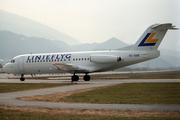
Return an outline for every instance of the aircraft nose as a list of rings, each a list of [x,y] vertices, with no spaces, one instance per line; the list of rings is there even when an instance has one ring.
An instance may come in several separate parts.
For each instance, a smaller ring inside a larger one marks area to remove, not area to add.
[[[9,73],[10,67],[8,64],[5,64],[2,69],[4,72]]]

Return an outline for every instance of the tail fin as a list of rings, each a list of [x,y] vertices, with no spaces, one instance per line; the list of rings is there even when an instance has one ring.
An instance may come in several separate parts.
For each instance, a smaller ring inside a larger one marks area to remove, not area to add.
[[[146,30],[141,36],[138,40],[131,48],[131,50],[157,50],[157,48],[158,48],[160,44],[168,29],[178,29],[173,27],[176,27],[171,25],[173,24],[169,23],[165,23],[167,24],[156,24],[149,26]]]

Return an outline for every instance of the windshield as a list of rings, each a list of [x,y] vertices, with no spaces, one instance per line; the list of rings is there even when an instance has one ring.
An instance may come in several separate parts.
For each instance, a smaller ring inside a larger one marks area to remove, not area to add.
[[[15,60],[13,59],[9,62],[14,63],[15,63]]]

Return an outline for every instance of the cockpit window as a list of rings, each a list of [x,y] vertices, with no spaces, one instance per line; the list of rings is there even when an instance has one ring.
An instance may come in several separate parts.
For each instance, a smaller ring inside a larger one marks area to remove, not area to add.
[[[14,63],[15,63],[15,60],[13,59],[9,62]]]

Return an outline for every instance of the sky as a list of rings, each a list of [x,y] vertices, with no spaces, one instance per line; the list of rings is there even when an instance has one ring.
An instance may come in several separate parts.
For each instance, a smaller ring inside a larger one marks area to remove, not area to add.
[[[95,42],[98,43],[103,42],[113,37],[115,37],[120,40],[126,43],[132,44],[136,42],[136,41],[148,26],[157,23],[172,23],[178,27],[180,27],[180,0],[0,0],[0,9],[12,13],[16,14],[46,25],[55,29],[72,37],[73,37],[83,43],[91,43]],[[170,32],[168,33],[169,39],[172,35],[176,39],[180,39],[180,31]],[[177,44],[180,44],[180,42],[176,40]]]

